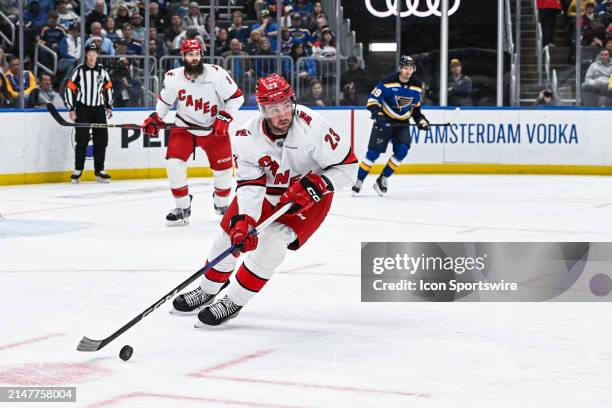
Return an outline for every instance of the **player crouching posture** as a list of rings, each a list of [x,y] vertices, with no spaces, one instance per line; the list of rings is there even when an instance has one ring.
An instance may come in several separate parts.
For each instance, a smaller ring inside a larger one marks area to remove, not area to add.
[[[305,243],[323,222],[331,206],[333,193],[351,184],[357,167],[357,160],[352,150],[350,138],[339,135],[320,114],[296,103],[293,91],[285,79],[276,73],[258,80],[256,98],[261,113],[237,130],[232,141],[235,155],[237,183],[236,195],[220,223],[221,229],[210,250],[209,259],[213,259],[231,245],[243,242],[242,252],[249,252],[235,274],[235,279],[229,285],[229,279],[236,266],[238,254],[228,256],[204,274],[200,287],[176,297],[173,304],[174,312],[198,313],[196,327],[220,325],[235,317],[253,296],[260,291],[284,259],[287,249],[296,250]],[[293,202],[292,208],[257,236],[247,235],[250,230],[258,225],[258,220],[264,220],[280,206]],[[213,304],[215,296],[228,284],[227,295]]]
[[[411,138],[409,128],[409,119],[412,117],[419,130],[429,130],[429,122],[421,112],[422,88],[422,82],[413,76],[416,69],[413,59],[408,56],[401,56],[398,73],[391,75],[384,80],[378,83],[369,96],[367,107],[375,121],[373,125],[365,159],[360,163],[357,180],[352,188],[354,194],[358,194],[361,190],[364,181],[380,154],[385,152],[390,140],[393,145],[393,155],[388,161],[382,173],[376,180],[374,187],[375,191],[381,196],[387,192],[388,185],[387,180],[406,156],[410,146]]]
[[[164,126],[163,119],[176,101],[177,109],[175,123],[178,127],[171,129],[166,156],[167,173],[176,208],[166,216],[167,225],[185,225],[189,223],[192,196],[188,193],[187,172],[187,161],[193,152],[196,144],[206,152],[211,168],[214,172],[214,189],[213,198],[215,212],[222,214],[226,212],[231,190],[232,168],[232,154],[228,126],[244,101],[241,91],[226,71],[216,65],[204,64],[202,58],[203,48],[197,39],[188,39],[183,42],[181,47],[184,63],[183,67],[171,70],[166,73],[163,86],[159,96],[155,111],[143,123],[144,133],[153,137],[157,136],[160,128]],[[195,126],[208,127],[212,125],[212,132],[196,130],[189,131],[180,127]]]

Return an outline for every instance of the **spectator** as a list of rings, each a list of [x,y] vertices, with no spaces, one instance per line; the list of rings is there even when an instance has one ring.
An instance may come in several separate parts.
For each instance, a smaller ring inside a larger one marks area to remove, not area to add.
[[[262,10],[260,13],[258,22],[251,26],[251,31],[260,31],[263,37],[266,37],[270,43],[271,49],[276,50],[276,40],[278,25],[275,23],[268,10]]]
[[[303,85],[310,82],[311,78],[316,77],[316,66],[315,61],[311,58],[303,58],[307,56],[303,43],[297,42],[292,44],[291,56],[293,60],[294,67],[298,77]]]
[[[610,24],[612,24],[612,0],[604,0],[602,4],[605,6],[605,9],[598,14],[598,18],[606,28],[609,28]]]
[[[256,55],[258,52],[259,47],[259,43],[262,37],[261,31],[257,30],[250,32],[249,40],[245,46],[245,51],[250,55]]]
[[[115,23],[116,27],[122,27],[126,23],[130,23],[131,20],[129,11],[126,5],[124,4],[119,4],[116,11],[115,18]]]
[[[19,77],[19,65],[20,61],[18,57],[14,56],[10,61],[9,65],[10,71],[5,75],[8,83],[7,88],[10,94],[14,99],[18,99],[21,87],[23,86],[26,105],[29,105],[29,97],[32,91],[38,87],[35,77],[31,71],[24,69],[23,78]]]
[[[300,24],[301,20],[300,14],[294,12],[291,17],[291,24],[289,27],[289,32],[293,41],[294,42],[298,42],[302,43],[306,48],[311,38],[310,31],[304,28],[302,28]]]
[[[176,9],[176,13],[182,18],[188,15],[190,10],[190,1],[188,0],[182,0],[181,5]]]
[[[48,14],[47,25],[42,29],[40,37],[41,41],[48,47],[52,49],[58,54],[60,42],[65,35],[65,31],[62,27],[58,25],[59,13],[56,11],[52,11]]]
[[[312,53],[313,57],[321,59],[332,59],[336,57],[336,46],[335,41],[333,38],[333,34],[330,28],[326,27],[321,30],[321,36],[318,41],[315,42],[313,46],[313,51]]]
[[[311,1],[309,0],[296,0],[298,1],[294,1],[293,7],[294,11],[305,17],[313,13],[314,7]]]
[[[143,55],[141,44],[135,40],[132,36],[132,27],[130,23],[125,23],[122,27],[122,31],[124,35],[124,39],[127,45],[127,55]]]
[[[46,15],[40,11],[40,4],[38,0],[31,0],[28,4],[26,9],[23,15],[24,23],[25,27],[33,30],[38,34],[46,23]]]
[[[155,2],[151,2],[149,8],[150,14],[150,18],[149,22],[150,26],[154,26],[157,30],[162,31],[166,29],[169,25],[164,16],[160,12],[160,5]]]
[[[99,53],[103,55],[115,55],[115,51],[114,46],[111,40],[104,37],[102,30],[102,25],[98,22],[93,22],[90,29],[91,34],[89,39],[86,41],[86,45],[92,42],[94,38],[99,39],[100,43],[98,46]]]
[[[267,37],[262,37],[259,42],[258,53],[255,55],[265,57],[263,58],[255,58],[255,71],[258,78],[261,78],[276,72],[276,58],[269,58],[275,55],[271,47],[270,42]]]
[[[73,11],[67,8],[66,1],[62,0],[58,0],[56,3],[56,8],[59,15],[58,18],[58,24],[66,30],[68,30],[72,24],[79,23],[80,19],[78,15]]]
[[[86,24],[85,28],[88,30],[87,34],[91,34],[90,30],[92,23],[96,22],[100,23],[101,27],[105,25],[106,15],[104,12],[105,8],[105,4],[104,0],[96,0],[94,9],[87,15],[86,20]]]
[[[233,12],[232,17],[232,23],[228,30],[228,37],[230,41],[235,38],[239,40],[241,44],[246,44],[249,36],[250,30],[248,26],[243,25],[243,15],[241,11],[238,10]]]
[[[0,108],[4,109],[5,108],[10,108],[15,107],[16,99],[12,97],[8,89],[8,82],[4,74],[0,72]]]
[[[183,23],[185,27],[197,27],[199,32],[201,28],[206,30],[205,23],[205,18],[201,15],[199,7],[197,2],[193,1],[189,4],[189,10],[188,14],[183,17]]]
[[[114,17],[107,17],[105,29],[102,32],[105,38],[109,39],[114,46],[119,39],[123,38],[123,34],[121,30],[116,28],[115,21]]]
[[[291,18],[294,13],[293,11],[293,7],[291,5],[287,5],[284,9],[284,13],[282,15],[280,22],[280,28],[292,26],[291,25]]]
[[[347,59],[348,68],[342,75],[342,84],[353,83],[356,89],[356,96],[361,105],[365,104],[368,95],[373,87],[370,80],[367,75],[366,71],[361,66],[356,56],[352,56]]]
[[[9,69],[9,67],[7,63],[6,56],[4,49],[0,47],[0,74],[2,74],[6,73]]]
[[[180,49],[182,42],[186,39],[197,39],[203,46],[204,51],[206,51],[206,47],[203,45],[205,44],[204,39],[199,33],[198,29],[195,27],[188,27],[185,31],[174,39],[172,46],[175,49]]]
[[[450,63],[450,72],[451,74],[448,80],[448,103],[452,106],[473,106],[472,93],[472,79],[468,76],[463,75],[461,62],[457,59],[452,59]]]
[[[215,40],[215,55],[220,55],[229,50],[230,46],[228,38],[228,34],[227,29],[223,28],[220,28],[220,29]]]
[[[327,20],[327,17],[323,10],[322,5],[320,1],[315,1],[313,7],[313,12],[307,16],[305,26],[310,32],[314,32],[317,28],[316,20],[322,17]]]
[[[125,39],[120,39],[116,42],[115,46],[116,50],[115,56],[125,56],[128,54],[127,47],[127,43]]]
[[[57,78],[61,78],[63,76],[64,80],[67,78],[81,56],[81,49],[80,26],[74,22],[70,27],[67,35],[61,40],[59,50],[59,58],[57,73]]]
[[[182,34],[184,31],[181,17],[177,13],[171,17],[171,26],[165,31],[164,35],[166,46],[173,54],[178,54],[178,48],[173,47],[173,43],[176,37]]]
[[[538,98],[536,101],[536,105],[539,106],[554,106],[556,105],[552,90],[545,88],[539,92]]]
[[[289,32],[288,28],[284,27],[282,28],[281,29],[281,54],[284,55],[290,55],[292,50],[293,40]]]
[[[316,20],[316,30],[313,31],[311,36],[310,41],[314,43],[316,41],[321,37],[323,29],[328,28],[328,22],[326,17],[322,15],[320,15]]]
[[[65,108],[63,100],[60,94],[52,89],[52,83],[53,81],[51,75],[46,73],[42,73],[40,77],[40,84],[39,91],[37,92],[38,100],[35,106],[39,108],[44,108],[47,103],[52,103],[56,108],[60,109]]]
[[[323,96],[323,87],[321,82],[317,79],[313,79],[310,84],[310,90],[308,94],[304,99],[303,104],[307,106],[317,106],[321,107],[328,106]]]
[[[107,9],[106,2],[105,0],[78,0],[75,5],[83,4],[85,13],[86,16],[98,7],[98,2],[102,1],[102,6],[99,10],[104,14],[106,15],[107,13]],[[75,4],[75,1],[72,1],[73,4]]]
[[[587,2],[585,15],[581,17],[582,21],[581,42],[581,46],[588,46],[592,45],[602,47],[605,39],[606,29],[595,14],[595,4],[593,0]]]
[[[113,67],[111,72],[111,76],[113,91],[113,95],[114,105],[117,107],[131,107],[140,106],[142,103],[143,90],[142,92],[142,84],[132,78],[130,73],[131,69],[129,61],[125,58],[121,58]]]
[[[356,85],[352,82],[347,82],[343,87],[343,95],[340,101],[340,106],[357,106],[362,105],[358,100],[356,94]]]
[[[231,75],[238,84],[241,89],[252,89],[252,85],[254,84],[253,70],[251,67],[251,61],[248,54],[244,51],[242,51],[240,42],[236,37],[230,41],[230,49],[222,54],[220,55],[228,61]]]
[[[141,44],[143,44],[145,36],[145,28],[143,24],[143,19],[141,13],[133,13],[131,18],[132,34],[132,38]]]
[[[604,47],[600,52],[598,59],[589,66],[585,77],[585,81],[582,85],[583,99],[583,106],[601,106],[605,105],[605,98],[609,93],[609,86],[610,78],[612,75],[612,62],[610,59],[610,52]]]
[[[543,46],[555,46],[554,41],[554,35],[556,27],[556,19],[561,10],[561,5],[560,0],[537,0],[537,7],[539,11],[539,18],[542,28]]]
[[[159,35],[156,27],[151,26],[149,29],[149,39],[153,39],[156,40],[156,54],[161,57],[168,54],[168,51],[163,40],[163,37],[160,33]]]

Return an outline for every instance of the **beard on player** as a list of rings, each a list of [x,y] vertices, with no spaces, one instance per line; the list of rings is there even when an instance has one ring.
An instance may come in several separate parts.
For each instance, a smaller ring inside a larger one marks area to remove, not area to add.
[[[185,72],[190,76],[195,78],[203,73],[204,66],[203,65],[203,60],[201,59],[196,60],[198,61],[194,61],[188,62],[186,59],[184,62]]]

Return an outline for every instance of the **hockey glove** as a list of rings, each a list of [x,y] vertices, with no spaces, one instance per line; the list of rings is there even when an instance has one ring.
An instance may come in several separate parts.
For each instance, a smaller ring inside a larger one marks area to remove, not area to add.
[[[321,176],[311,173],[290,185],[280,198],[279,203],[283,205],[290,202],[294,204],[289,212],[304,212],[311,208],[313,205],[322,200],[324,194],[329,191],[326,183]]]
[[[430,125],[428,121],[425,117],[423,117],[417,122],[417,126],[419,130],[423,130],[427,131],[430,129]]]
[[[157,113],[158,112],[154,112],[148,117],[147,117],[142,126],[144,134],[150,137],[157,137],[159,132],[160,128],[164,127],[165,123]]]
[[[240,252],[246,253],[257,248],[258,243],[258,239],[257,235],[249,234],[250,231],[256,227],[257,223],[251,216],[244,214],[237,214],[232,217],[230,221],[230,240],[232,245],[243,244],[241,249],[233,252],[234,257],[238,257]]]
[[[213,124],[213,136],[225,138],[230,136],[228,131],[230,122],[233,120],[233,117],[228,113],[224,111],[220,111],[216,116],[216,120]]]
[[[378,112],[377,114],[373,115],[373,118],[375,122],[375,126],[381,129],[388,126],[388,122],[383,112]]]

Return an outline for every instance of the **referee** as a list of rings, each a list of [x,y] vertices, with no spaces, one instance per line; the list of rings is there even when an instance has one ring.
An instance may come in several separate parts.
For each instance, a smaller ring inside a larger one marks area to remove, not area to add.
[[[65,100],[69,113],[70,118],[77,123],[106,123],[106,117],[111,118],[113,101],[112,94],[112,84],[108,72],[97,62],[98,50],[94,43],[90,43],[85,48],[85,62],[77,66],[72,72],[67,83],[65,93]],[[92,128],[93,144],[94,166],[96,181],[103,183],[108,183],[111,177],[104,170],[105,155],[108,142],[108,132],[106,128]],[[76,131],[75,164],[75,169],[71,176],[72,183],[78,183],[84,168],[86,152],[90,137],[90,128],[78,127]]]

